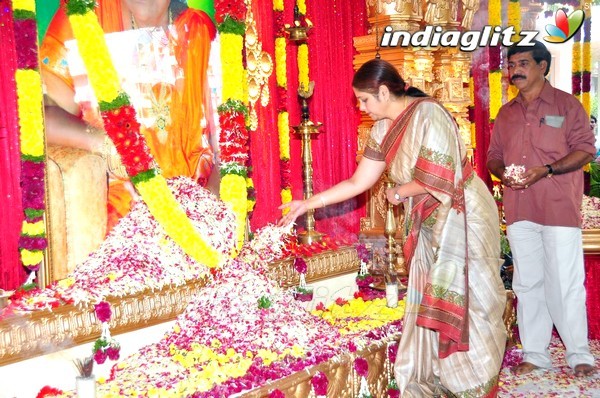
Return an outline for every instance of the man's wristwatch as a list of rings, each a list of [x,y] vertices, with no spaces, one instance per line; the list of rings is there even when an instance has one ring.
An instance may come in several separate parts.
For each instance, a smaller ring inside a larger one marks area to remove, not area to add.
[[[548,173],[546,177],[549,178],[551,178],[553,174],[553,169],[551,165],[549,164],[545,164],[544,166],[548,169]]]

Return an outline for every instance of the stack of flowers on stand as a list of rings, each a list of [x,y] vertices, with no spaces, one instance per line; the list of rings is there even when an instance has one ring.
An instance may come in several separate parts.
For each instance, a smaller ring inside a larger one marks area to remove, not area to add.
[[[400,335],[403,306],[394,309],[386,307],[385,298],[366,301],[362,299],[340,300],[327,307],[322,304],[310,314],[294,298],[291,290],[284,290],[264,272],[268,262],[281,256],[290,233],[289,229],[268,226],[256,232],[254,239],[244,245],[239,256],[228,261],[226,265],[213,275],[208,284],[188,305],[185,311],[178,318],[172,330],[159,342],[145,347],[114,365],[109,380],[100,380],[97,389],[98,396],[227,396],[256,388],[337,357],[351,353],[358,355],[359,351],[374,344],[385,345]],[[235,221],[231,218],[228,222],[231,232],[230,244],[235,246]],[[72,396],[72,392],[65,392],[63,396]]]

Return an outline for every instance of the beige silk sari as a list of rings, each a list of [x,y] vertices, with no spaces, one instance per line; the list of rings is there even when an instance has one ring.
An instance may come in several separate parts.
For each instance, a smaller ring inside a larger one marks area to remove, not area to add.
[[[506,340],[506,333],[502,319],[505,302],[505,292],[499,273],[499,259],[500,251],[497,208],[487,187],[474,173],[465,155],[466,151],[453,118],[441,105],[431,98],[419,98],[412,102],[384,134],[373,131],[364,154],[370,159],[386,161],[392,179],[399,185],[415,180],[426,189],[428,193],[411,198],[406,206],[407,238],[403,250],[410,269],[403,332],[395,365],[395,375],[402,397],[425,397],[443,394],[465,397],[496,397],[498,376],[503,357]]]

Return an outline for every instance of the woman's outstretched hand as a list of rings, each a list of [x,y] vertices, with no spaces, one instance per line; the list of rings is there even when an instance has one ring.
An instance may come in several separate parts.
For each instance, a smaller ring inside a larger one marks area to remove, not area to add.
[[[286,226],[294,222],[297,218],[305,213],[309,210],[308,206],[304,200],[295,200],[281,205],[278,209],[282,210],[288,207],[289,212],[284,215],[278,222],[278,226]]]

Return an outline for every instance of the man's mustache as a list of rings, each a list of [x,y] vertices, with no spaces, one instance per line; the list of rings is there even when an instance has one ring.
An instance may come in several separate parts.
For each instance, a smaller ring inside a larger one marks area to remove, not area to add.
[[[511,78],[511,82],[512,82],[516,79],[526,79],[526,77],[522,75],[513,75]]]

